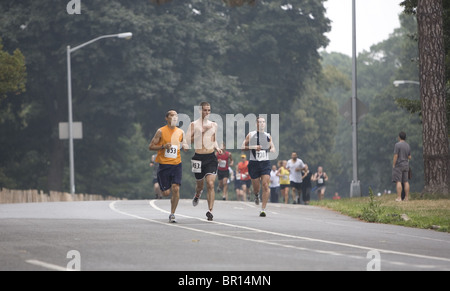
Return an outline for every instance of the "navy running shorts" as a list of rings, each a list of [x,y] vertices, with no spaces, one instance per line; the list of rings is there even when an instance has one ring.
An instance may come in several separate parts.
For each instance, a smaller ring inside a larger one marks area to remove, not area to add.
[[[158,170],[157,174],[157,178],[161,191],[165,191],[171,188],[172,184],[176,184],[181,185],[182,177],[182,165],[181,163],[177,165],[164,164],[160,164]]]
[[[251,179],[255,179],[259,178],[263,175],[270,175],[271,169],[271,164],[269,160],[265,161],[254,161],[250,160],[248,166],[249,176],[250,174]]]

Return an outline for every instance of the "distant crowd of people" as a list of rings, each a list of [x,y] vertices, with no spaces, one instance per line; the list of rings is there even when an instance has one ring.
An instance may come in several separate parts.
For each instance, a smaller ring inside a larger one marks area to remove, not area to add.
[[[313,173],[310,171],[308,165],[303,162],[298,156],[296,152],[292,152],[290,160],[280,160],[271,166],[269,188],[270,186],[270,202],[275,203],[280,202],[298,204],[309,204],[311,193],[315,193],[320,201],[324,197],[328,176],[321,166],[318,167],[317,172]],[[223,200],[228,200],[228,184],[234,181],[234,187],[238,201],[247,201],[247,197],[252,193],[250,189],[252,185],[250,176],[248,172],[248,166],[249,162],[246,155],[242,154],[239,162],[233,170],[234,162],[229,152],[225,152],[224,155],[218,156],[219,164],[223,162],[223,168],[219,168],[219,181],[218,192],[223,192]],[[291,196],[288,194],[291,190]]]
[[[275,203],[283,202],[286,204],[290,203],[295,204],[303,204],[308,205],[310,201],[311,193],[317,195],[317,199],[321,200],[324,198],[328,177],[327,173],[323,171],[323,167],[319,166],[316,172],[312,173],[309,169],[308,165],[299,158],[296,152],[292,152],[290,160],[279,160],[271,167],[269,188],[270,186],[270,202]],[[234,189],[237,201],[247,201],[250,196],[252,187],[251,178],[248,172],[248,166],[249,162],[246,154],[240,154],[240,160],[235,167],[231,153],[222,146],[222,154],[216,153],[218,161],[218,169],[217,173],[218,181],[217,192],[222,194],[222,200],[229,200],[229,185],[234,184]],[[162,197],[156,175],[157,167],[154,172],[153,181],[155,195],[158,200]],[[152,159],[151,166],[159,166],[155,161],[156,155],[152,155]],[[340,199],[336,192],[332,199]]]

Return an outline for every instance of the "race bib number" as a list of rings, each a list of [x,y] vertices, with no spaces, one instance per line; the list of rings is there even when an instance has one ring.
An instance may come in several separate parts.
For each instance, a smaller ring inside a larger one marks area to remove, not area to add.
[[[259,161],[264,161],[268,160],[268,158],[267,151],[263,150],[261,151],[256,151],[256,160]]]
[[[173,158],[171,159],[177,158],[178,146],[176,145],[172,145],[169,149],[165,149],[165,154],[163,155],[167,158]]]
[[[192,172],[195,173],[201,173],[201,166],[202,162],[198,160],[191,160]]]
[[[226,166],[227,161],[225,160],[220,160],[219,165],[220,168],[225,168]]]
[[[323,178],[319,178],[318,180],[318,184],[323,184],[324,181]]]

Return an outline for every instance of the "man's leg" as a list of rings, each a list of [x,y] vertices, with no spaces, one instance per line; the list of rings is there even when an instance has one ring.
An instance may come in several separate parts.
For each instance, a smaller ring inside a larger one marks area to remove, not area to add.
[[[252,183],[252,186],[255,200],[255,204],[258,205],[259,205],[259,195],[258,197],[260,190],[260,179],[259,177],[255,179],[251,179]]]
[[[171,206],[171,213],[174,214],[176,210],[179,200],[180,196],[179,193],[180,185],[178,184],[172,184],[172,189]]]
[[[297,202],[297,190],[295,186],[291,184],[292,191],[292,195],[293,203],[296,204]]]
[[[215,198],[215,194],[214,185],[216,177],[216,175],[214,174],[210,174],[205,177],[206,181],[207,191],[207,198],[209,211],[212,211],[213,209]],[[202,184],[203,186],[203,181]]]
[[[197,206],[199,201],[199,199],[203,190],[204,185],[203,180],[203,179],[199,180],[196,180],[196,188],[195,192],[196,192],[193,199],[192,204],[193,202],[193,206]]]
[[[242,184],[240,189],[241,191],[243,201],[247,201],[247,186],[245,182],[246,181],[242,181]]]
[[[270,183],[270,176],[268,175],[263,175],[261,176],[262,188],[262,209],[265,210],[270,194],[269,181]]]
[[[204,185],[204,180],[202,179],[200,180],[196,180],[196,188],[195,193],[196,191],[195,195],[199,197],[202,191],[203,191]]]
[[[408,201],[409,199],[410,186],[408,181],[404,183],[405,196],[404,201]]]
[[[222,185],[223,197],[226,199],[224,200],[228,200],[228,178],[226,177],[222,179],[223,183],[222,181],[223,187]]]
[[[397,181],[396,184],[397,197],[396,201],[402,201],[401,198],[402,186],[400,181]],[[409,184],[408,187],[409,189]],[[406,193],[406,188],[405,191]]]

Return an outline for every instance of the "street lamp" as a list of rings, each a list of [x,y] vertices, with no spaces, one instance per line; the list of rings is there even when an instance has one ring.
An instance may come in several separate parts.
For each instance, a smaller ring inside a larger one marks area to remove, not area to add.
[[[421,84],[417,81],[407,80],[394,80],[393,83],[394,86],[397,87],[400,85],[407,84],[414,84],[419,85]]]
[[[352,122],[352,149],[353,171],[353,178],[350,187],[350,197],[357,196],[361,195],[360,185],[360,181],[358,179],[358,158],[357,135],[357,122],[358,118],[357,105],[357,65],[356,42],[356,7],[355,0],[353,0],[352,3],[352,99]]]
[[[72,48],[69,46],[67,46],[67,69],[68,91],[68,122],[69,144],[69,153],[70,175],[70,193],[73,194],[75,193],[74,164],[74,157],[73,134],[73,130],[72,107],[72,95],[71,72],[71,53],[98,40],[105,38],[118,38],[129,39],[133,36],[131,32],[122,33],[109,35],[103,35],[84,43]]]

